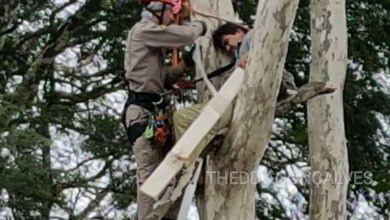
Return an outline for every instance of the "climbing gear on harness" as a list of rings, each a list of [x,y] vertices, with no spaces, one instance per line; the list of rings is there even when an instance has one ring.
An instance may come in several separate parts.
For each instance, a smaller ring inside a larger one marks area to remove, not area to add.
[[[160,110],[156,112],[155,112],[150,116],[148,125],[147,126],[144,133],[144,137],[159,146],[165,146],[171,134],[170,130],[170,126],[167,115],[164,110]]]
[[[135,140],[143,134],[146,136],[150,134],[150,128],[148,131],[148,125],[151,119],[148,120],[147,117],[151,117],[150,115],[146,115],[146,117],[139,119],[139,122],[126,125],[126,114],[127,110],[130,105],[136,105],[142,107],[150,112],[154,112],[158,109],[163,109],[167,106],[167,102],[159,95],[156,94],[140,93],[128,90],[128,98],[125,104],[124,109],[122,115],[122,123],[126,129],[129,141],[132,146]],[[147,131],[147,135],[145,134],[146,129]]]
[[[163,111],[159,111],[159,112],[153,115],[154,125],[154,130],[155,128],[154,135],[154,139],[153,139],[156,144],[160,146],[165,146],[168,140],[170,133],[169,124],[167,116]]]

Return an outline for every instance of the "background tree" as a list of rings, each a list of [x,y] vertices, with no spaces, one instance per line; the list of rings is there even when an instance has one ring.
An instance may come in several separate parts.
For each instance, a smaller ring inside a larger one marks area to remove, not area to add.
[[[0,74],[1,80],[0,131],[1,135],[0,180],[2,214],[12,216],[16,219],[47,219],[51,217],[75,219],[85,219],[91,215],[97,214],[98,207],[103,207],[101,214],[105,215],[113,204],[120,206],[134,200],[134,171],[130,165],[131,153],[118,119],[124,95],[112,96],[113,92],[124,88],[121,83],[123,71],[123,41],[127,31],[136,20],[140,9],[135,2],[122,5],[107,1],[43,1],[7,1],[1,3],[0,38]],[[111,105],[118,97],[121,101],[116,105]]]
[[[331,94],[321,96],[308,101],[307,109],[311,172],[312,182],[310,186],[310,219],[345,219],[347,215],[346,208],[346,204],[348,180],[348,162],[344,124],[343,99],[343,93],[347,62],[347,33],[345,9],[345,1],[334,1],[326,3],[315,0],[311,2],[311,20],[312,58],[310,77],[310,81],[318,81],[325,82],[332,87],[337,89]]]
[[[388,59],[384,58],[389,55],[389,43],[386,39],[389,34],[385,29],[390,23],[389,18],[383,15],[389,11],[389,3],[382,1],[346,1],[347,16],[349,64],[347,71],[344,94],[344,109],[348,155],[350,166],[350,172],[371,172],[373,181],[366,181],[362,182],[350,181],[347,206],[350,217],[369,218],[373,216],[389,216],[389,187],[388,183],[389,173],[388,145],[389,141],[388,116],[389,97],[388,82],[389,78]],[[261,171],[267,170],[271,180],[280,180],[275,182],[269,181],[257,185],[260,198],[257,202],[257,211],[262,220],[276,217],[283,218],[290,217],[303,218],[302,214],[299,210],[304,210],[308,214],[309,193],[307,184],[298,176],[308,170],[309,164],[301,161],[308,161],[308,152],[306,124],[306,111],[304,106],[299,106],[285,117],[276,120],[272,140],[261,163]],[[309,21],[309,1],[301,0],[290,40],[289,49],[285,68],[294,73],[298,87],[308,81],[309,73],[310,54]],[[254,7],[257,1],[245,0],[235,2],[236,10],[242,19],[249,24],[253,24]],[[354,214],[354,210],[365,201],[375,207],[365,214]],[[297,189],[285,190],[285,185],[280,182],[294,182]],[[373,103],[381,103],[379,106]]]

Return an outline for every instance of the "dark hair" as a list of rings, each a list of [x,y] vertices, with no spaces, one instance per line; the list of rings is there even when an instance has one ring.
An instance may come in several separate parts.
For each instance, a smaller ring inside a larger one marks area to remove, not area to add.
[[[214,32],[213,35],[213,42],[216,49],[226,50],[225,49],[224,44],[223,46],[221,42],[222,40],[223,35],[234,34],[239,30],[243,31],[245,34],[247,31],[247,30],[235,24],[231,23],[225,23],[217,28]]]

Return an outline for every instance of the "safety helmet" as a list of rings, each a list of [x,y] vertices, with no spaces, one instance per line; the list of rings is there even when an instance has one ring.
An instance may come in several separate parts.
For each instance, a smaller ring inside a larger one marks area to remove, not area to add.
[[[162,0],[160,1],[164,3],[171,4],[172,6],[172,13],[174,14],[178,14],[180,12],[182,4],[182,1],[180,0]]]

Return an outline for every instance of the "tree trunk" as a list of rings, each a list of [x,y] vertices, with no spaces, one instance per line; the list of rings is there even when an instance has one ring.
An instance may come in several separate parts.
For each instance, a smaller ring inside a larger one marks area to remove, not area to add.
[[[223,146],[209,162],[206,173],[206,191],[205,195],[207,220],[255,220],[255,182],[252,178],[268,144],[273,121],[277,95],[281,80],[287,51],[289,35],[298,5],[298,0],[284,1],[273,1],[259,0],[255,26],[254,43],[250,52],[244,85],[237,98],[233,120]]]
[[[345,0],[337,0],[327,1],[313,0],[311,4],[311,24],[312,54],[313,60],[311,66],[310,81],[321,81],[326,82],[329,87],[336,88],[335,92],[331,94],[318,97],[313,99],[308,102],[308,124],[312,183],[310,187],[310,219],[346,219],[347,214],[346,209],[346,203],[348,180],[348,161],[344,126],[343,103],[343,88],[346,74],[347,56],[347,35],[345,5]]]

